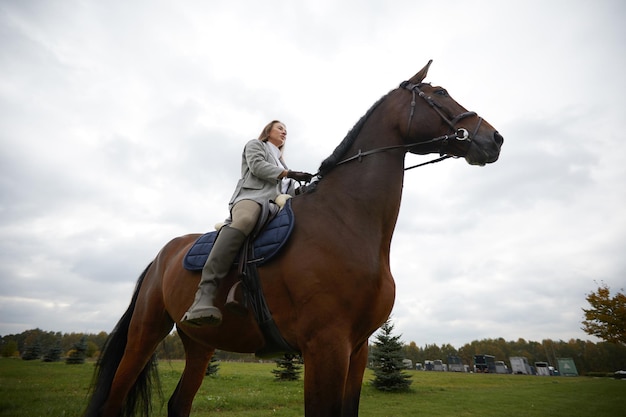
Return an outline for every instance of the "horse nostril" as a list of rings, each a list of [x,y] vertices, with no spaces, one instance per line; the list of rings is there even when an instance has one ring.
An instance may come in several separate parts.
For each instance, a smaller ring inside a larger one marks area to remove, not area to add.
[[[502,135],[497,132],[495,132],[494,135],[494,139],[498,146],[502,146],[504,140]]]

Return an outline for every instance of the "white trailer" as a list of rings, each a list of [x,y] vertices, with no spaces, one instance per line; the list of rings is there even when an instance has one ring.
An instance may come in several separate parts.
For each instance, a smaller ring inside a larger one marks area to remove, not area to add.
[[[540,376],[549,376],[551,375],[549,367],[549,364],[546,362],[535,362],[535,366],[536,374]]]
[[[529,363],[526,357],[510,357],[511,369],[512,374],[522,374],[531,375],[532,371]]]
[[[448,370],[451,372],[466,372],[466,370],[461,358],[455,355],[449,355],[448,358]]]
[[[505,361],[495,361],[495,365],[496,373],[499,374],[508,374],[509,372],[507,365],[503,362]]]

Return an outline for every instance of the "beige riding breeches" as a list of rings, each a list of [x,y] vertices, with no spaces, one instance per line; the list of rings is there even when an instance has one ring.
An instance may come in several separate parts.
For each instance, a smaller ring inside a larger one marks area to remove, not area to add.
[[[241,200],[234,205],[231,210],[232,223],[229,226],[239,230],[247,236],[253,231],[261,212],[261,206],[256,202],[252,200]]]

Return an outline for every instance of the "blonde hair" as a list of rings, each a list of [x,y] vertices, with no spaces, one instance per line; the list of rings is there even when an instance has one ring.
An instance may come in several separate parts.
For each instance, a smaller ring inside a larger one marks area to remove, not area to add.
[[[280,123],[282,124],[282,122],[278,120],[273,120],[264,127],[261,133],[258,138],[260,140],[264,142],[265,142],[269,139],[269,135],[272,129],[275,124]]]

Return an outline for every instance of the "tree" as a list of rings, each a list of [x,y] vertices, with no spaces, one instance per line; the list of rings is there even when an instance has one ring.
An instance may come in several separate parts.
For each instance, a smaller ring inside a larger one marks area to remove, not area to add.
[[[87,349],[86,337],[82,336],[79,342],[76,343],[66,359],[66,364],[83,364],[85,361]]]
[[[61,360],[62,350],[60,340],[56,343],[56,344],[48,349],[44,355],[43,360],[45,362],[56,362]]]
[[[7,341],[3,341],[1,345],[0,354],[1,352],[2,357],[9,357],[18,356],[19,354],[18,345],[17,341],[12,339],[8,339]]]
[[[215,355],[213,355],[210,360],[206,370],[205,372],[205,376],[217,376],[217,374],[219,370],[219,361]]]
[[[294,381],[299,379],[302,367],[300,364],[301,363],[301,359],[299,355],[297,355],[286,353],[284,356],[276,360],[275,360],[278,369],[271,370],[275,376],[277,380],[282,381]]]
[[[410,341],[409,345],[405,345],[403,349],[403,353],[404,357],[411,360],[415,364],[423,362],[423,360],[420,349],[414,341]]]
[[[22,355],[22,359],[25,360],[37,360],[41,358],[42,354],[42,349],[41,344],[39,340],[36,340],[35,342],[25,348],[24,354]]]
[[[401,335],[397,336],[392,336],[392,332],[394,327],[390,320],[386,320],[376,337],[372,351],[372,355],[375,378],[372,382],[375,388],[382,391],[407,391],[412,381],[410,380],[411,376],[404,372],[403,357],[403,346],[400,340]]]
[[[611,297],[610,290],[608,286],[604,283],[598,287],[597,292],[592,292],[587,295],[586,299],[592,307],[589,309],[583,309],[585,317],[582,329],[589,334],[595,336],[608,342],[626,344],[626,295],[619,291],[615,296]]]

